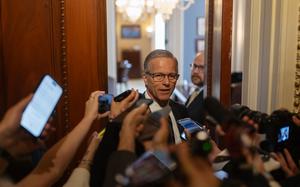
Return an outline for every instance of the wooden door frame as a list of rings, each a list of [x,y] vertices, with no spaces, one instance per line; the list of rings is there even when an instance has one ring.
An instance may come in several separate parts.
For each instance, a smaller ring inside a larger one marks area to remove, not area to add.
[[[232,16],[233,0],[206,0],[206,17],[208,18],[206,23],[207,31],[206,43],[207,48],[206,52],[207,71],[206,69],[207,81],[207,95],[216,97],[220,99],[221,103],[227,106],[231,105],[231,87],[230,89],[231,81],[231,46],[232,24]]]

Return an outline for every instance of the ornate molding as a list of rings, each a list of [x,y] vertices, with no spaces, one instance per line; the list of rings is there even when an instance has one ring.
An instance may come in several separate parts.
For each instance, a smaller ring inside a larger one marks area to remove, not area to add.
[[[67,45],[66,41],[65,22],[65,0],[60,0],[60,26],[61,42],[60,40],[61,46],[61,58],[60,56],[61,65],[62,85],[64,91],[63,100],[63,107],[62,112],[63,110],[63,116],[64,128],[67,133],[70,129],[69,110],[69,106],[68,77],[68,73],[67,54]]]
[[[297,53],[296,64],[295,81],[294,85],[295,89],[294,92],[294,102],[293,104],[294,108],[294,112],[299,112],[300,100],[300,5],[298,8],[298,28],[297,45]]]

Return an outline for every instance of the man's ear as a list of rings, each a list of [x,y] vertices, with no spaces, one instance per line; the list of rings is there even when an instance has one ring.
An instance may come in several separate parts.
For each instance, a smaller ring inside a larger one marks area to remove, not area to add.
[[[142,77],[144,81],[145,86],[147,86],[148,82],[147,76],[144,74],[143,73],[143,77]]]

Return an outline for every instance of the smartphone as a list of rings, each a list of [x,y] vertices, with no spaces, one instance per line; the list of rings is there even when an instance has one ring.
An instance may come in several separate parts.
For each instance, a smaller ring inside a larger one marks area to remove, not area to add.
[[[169,175],[176,169],[177,165],[175,161],[171,159],[171,158],[168,153],[164,151],[156,150],[157,151],[146,152],[137,160],[128,167],[125,172],[126,176],[129,177],[130,183],[134,186],[140,186],[153,183],[159,183],[159,181],[163,179]]]
[[[187,130],[190,134],[200,131],[205,129],[195,121],[190,118],[183,118],[185,119],[181,119],[177,121],[183,128],[187,129]]]
[[[104,113],[108,111],[110,111],[111,104],[113,97],[113,95],[109,94],[105,94],[103,95],[98,97],[98,101],[99,105],[98,110],[99,113]]]
[[[130,95],[130,94],[132,90],[128,90],[124,92],[115,97],[114,98],[115,103],[116,102],[120,102],[121,101]]]
[[[167,106],[163,108],[162,109],[152,113],[150,113],[144,121],[143,123],[144,127],[142,131],[138,137],[138,140],[141,141],[151,140],[156,132],[159,130],[160,126],[160,119],[163,117],[168,117],[171,110],[170,106]]]
[[[43,77],[34,94],[32,99],[26,107],[22,115],[20,125],[35,137],[39,137],[41,134],[49,118],[53,112],[63,92],[62,87],[48,74]]]
[[[149,106],[150,105],[154,102],[152,101],[154,100],[150,99],[140,98],[142,99],[138,99],[133,105],[128,108],[123,112],[117,116],[117,117],[112,120],[114,122],[119,122],[119,123],[123,122],[123,121],[127,114],[135,108],[141,106],[139,105],[145,104]]]

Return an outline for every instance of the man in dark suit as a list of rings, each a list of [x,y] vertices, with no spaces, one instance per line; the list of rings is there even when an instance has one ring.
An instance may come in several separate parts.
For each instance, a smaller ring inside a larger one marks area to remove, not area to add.
[[[177,120],[188,117],[186,107],[171,100],[170,99],[170,95],[171,96],[176,85],[177,80],[179,76],[178,71],[178,64],[177,60],[172,53],[166,50],[155,50],[149,53],[144,62],[144,72],[143,79],[145,84],[146,90],[140,97],[151,99],[154,101],[149,107],[150,111],[154,112],[168,105],[171,107],[171,111],[169,115],[170,143],[178,143],[182,142],[180,134],[183,132],[183,128],[178,124],[177,125]],[[113,151],[115,151],[118,145],[119,139],[119,132],[122,124],[116,123],[111,123],[107,125],[105,133],[103,139],[96,152],[94,159],[93,165],[91,169],[91,181],[90,185],[96,187],[102,186],[105,175],[106,167],[108,159]],[[136,153],[138,154],[143,152],[141,146],[136,146]]]
[[[196,86],[195,90],[192,92],[185,104],[187,108],[190,118],[196,121],[200,124],[202,124],[205,116],[203,107],[204,95],[204,90],[205,72],[205,68],[204,55],[202,52],[198,52],[192,64],[190,65],[191,69],[191,79],[192,83]]]

